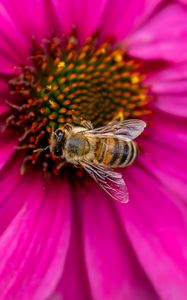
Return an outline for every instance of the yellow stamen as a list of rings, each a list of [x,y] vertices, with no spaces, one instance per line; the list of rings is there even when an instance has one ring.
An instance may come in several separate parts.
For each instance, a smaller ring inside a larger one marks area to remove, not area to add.
[[[117,54],[114,56],[114,60],[117,62],[121,62],[123,60],[123,56],[121,54]]]
[[[58,70],[62,70],[66,65],[64,61],[60,61],[57,66]]]
[[[140,82],[140,79],[138,75],[132,75],[131,78],[131,82],[134,84],[136,84]]]

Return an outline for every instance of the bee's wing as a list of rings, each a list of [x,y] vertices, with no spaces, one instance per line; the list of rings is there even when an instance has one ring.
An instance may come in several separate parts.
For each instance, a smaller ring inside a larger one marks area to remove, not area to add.
[[[101,188],[107,192],[112,198],[118,201],[123,203],[127,203],[129,199],[127,187],[120,173],[114,172],[106,168],[106,167],[85,161],[84,161],[80,163],[82,166],[89,174],[98,184]]]
[[[143,121],[138,119],[130,119],[128,120],[124,120],[122,121],[109,123],[108,125],[98,128],[90,130],[85,130],[84,133],[86,136],[102,138],[109,137],[114,137],[122,140],[129,141],[134,139],[140,135],[143,131],[147,124]]]

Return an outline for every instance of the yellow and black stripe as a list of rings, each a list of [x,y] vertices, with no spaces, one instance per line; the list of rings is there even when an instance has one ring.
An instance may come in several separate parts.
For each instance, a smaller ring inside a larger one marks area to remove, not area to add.
[[[136,158],[138,153],[137,148],[137,144],[135,142],[131,141],[127,142],[123,142],[125,143],[124,146],[123,152],[121,160],[119,164],[119,167],[122,167],[132,164]]]
[[[110,167],[123,167],[127,165],[130,165],[135,159],[137,155],[137,147],[135,142],[131,141],[127,142],[116,138],[104,138],[100,139],[97,139],[96,144],[95,157],[98,162],[98,163],[106,165]]]

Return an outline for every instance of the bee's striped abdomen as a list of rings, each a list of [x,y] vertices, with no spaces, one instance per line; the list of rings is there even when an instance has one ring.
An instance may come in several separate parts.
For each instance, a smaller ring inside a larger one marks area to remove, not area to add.
[[[98,162],[102,164],[106,165],[110,167],[123,167],[132,163],[135,159],[137,155],[137,148],[136,143],[132,141],[128,142],[115,138],[105,138],[101,139],[98,139],[96,143],[95,157],[97,161]]]
[[[137,149],[137,145],[136,143],[132,141],[128,142],[122,141],[124,144],[123,152],[122,152],[121,156],[121,160],[119,162],[119,167],[124,167],[124,166],[132,164],[136,158],[138,153]]]

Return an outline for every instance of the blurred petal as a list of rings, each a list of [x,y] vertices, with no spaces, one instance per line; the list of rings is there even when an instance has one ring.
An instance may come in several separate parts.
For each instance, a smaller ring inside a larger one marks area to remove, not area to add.
[[[13,67],[17,65],[19,65],[20,62],[24,63],[25,62],[27,57],[28,57],[28,42],[21,32],[10,14],[10,13],[7,8],[8,3],[11,3],[6,1],[6,6],[1,0],[0,7],[0,25],[1,29],[0,42],[1,46],[0,51],[0,74],[4,73],[11,74],[12,74],[14,70]],[[23,15],[23,10],[22,13]]]
[[[106,5],[108,1],[106,0],[97,1],[69,0],[71,1],[65,0],[64,1],[58,0],[53,0],[54,11],[55,11],[63,32],[66,34],[68,34],[72,31],[73,27],[76,27],[79,37],[84,39],[96,31],[103,15]]]
[[[155,125],[152,129],[151,135],[149,139],[144,141],[143,148],[146,150],[145,157],[141,155],[140,160],[144,166],[146,162],[151,171],[165,187],[167,189],[173,192],[172,195],[175,195],[176,203],[181,204],[181,202],[186,201],[186,191],[187,175],[186,171],[187,159],[186,153],[187,143],[186,120],[185,119],[182,123],[181,119],[175,118],[162,112],[157,111],[157,114],[154,121]],[[178,185],[172,185],[171,182],[176,182]]]
[[[187,7],[175,2],[171,2],[163,7],[153,16],[140,28],[130,37],[128,41],[128,45],[131,54],[140,57],[144,59],[164,59],[179,62],[187,60],[187,25],[186,21],[187,17]]]
[[[145,1],[131,0],[120,0],[116,1],[108,1],[107,4],[106,8],[105,13],[103,16],[99,29],[103,37],[114,36],[117,40],[121,40],[125,38],[133,29],[138,22],[139,19],[141,15],[143,15],[145,8]]]
[[[187,0],[177,0],[180,2],[184,4],[187,4]]]
[[[52,13],[49,9],[51,1],[37,0],[29,1],[23,0],[21,7],[17,1],[18,0],[11,0],[7,2],[6,0],[2,0],[2,5],[6,11],[6,12],[11,20],[19,31],[22,36],[26,40],[31,42],[33,37],[39,42],[45,37],[49,37],[54,31],[54,26],[52,26],[53,17]]]
[[[74,0],[69,1],[67,0],[63,1],[59,0],[52,0],[55,7],[55,11],[61,25],[62,29],[66,34],[71,32],[73,26],[77,27],[78,34],[81,39],[84,39],[97,31],[101,38],[111,37],[115,36],[116,39],[123,39],[132,29],[135,24],[136,20],[144,11],[144,1],[131,0],[125,0],[125,2],[122,0],[115,1],[113,0],[109,1],[105,0],[100,1],[78,0],[80,1]]]
[[[186,95],[187,91],[187,63],[183,63],[181,64],[170,64],[162,68],[157,71],[152,71],[149,73],[147,81],[148,86],[151,86],[152,93],[155,93],[155,101],[152,103],[155,108],[170,114],[174,116],[185,117],[187,116],[187,109],[186,111],[187,103],[187,99]],[[149,69],[151,70],[151,63]]]
[[[141,21],[145,22],[145,21],[149,16],[150,18],[150,15],[154,13],[155,9],[157,9],[159,6],[160,5],[165,2],[163,1],[165,0],[145,0],[144,11],[142,16],[141,17]]]
[[[9,102],[11,101],[12,97],[10,94],[8,83],[9,79],[10,79],[9,76],[3,75],[1,76],[0,77],[0,132],[1,130],[1,126],[3,126],[5,124],[6,120],[5,114],[8,115],[7,112],[8,113],[10,109],[6,102],[7,101],[9,100]]]
[[[187,259],[186,255],[187,251],[186,237],[187,233],[186,209],[181,210],[181,206],[175,204],[170,193],[165,190],[165,182],[162,186],[151,173],[155,171],[150,169],[149,164],[144,164],[144,168],[134,167],[128,169],[128,183],[130,198],[129,204],[124,208],[120,205],[116,206],[122,223],[139,261],[153,285],[160,299],[176,299],[185,300],[187,292],[186,278],[187,270]]]
[[[61,294],[62,298],[69,299],[105,299],[109,300],[134,299],[143,300],[158,299],[153,287],[140,265],[133,250],[113,209],[113,200],[105,195],[93,182],[86,188],[77,190],[77,196],[74,200],[74,233],[72,233],[72,242],[62,278],[56,293],[57,295]],[[67,283],[71,281],[71,286]]]
[[[1,46],[0,53],[0,74],[12,74],[15,66],[22,64],[28,64],[29,60],[30,51],[32,47],[33,40],[39,43],[45,38],[49,38],[53,35],[56,35],[59,31],[56,18],[53,13],[53,7],[50,0],[45,1],[35,0],[31,1],[23,0],[20,6],[17,0],[11,0],[7,2],[6,0],[2,0],[0,4],[0,23],[1,29],[0,42]]]
[[[8,112],[9,109],[8,106],[3,103],[0,103],[0,115],[4,115],[3,114]]]
[[[87,299],[93,299],[89,281],[87,268],[85,260],[84,245],[84,238],[85,240],[84,233],[82,227],[82,221],[81,208],[83,199],[81,193],[80,195],[78,191],[72,193],[73,201],[72,228],[70,242],[65,264],[64,267],[62,276],[59,282],[55,292],[50,299],[51,300],[59,299],[57,300],[69,299],[74,299],[78,300]],[[68,283],[71,282],[71,284]]]
[[[187,62],[182,62],[184,63],[176,64],[170,64],[163,67],[158,70],[151,71],[151,65],[150,63],[147,84],[151,85],[151,89],[154,93],[159,94],[169,94],[170,92],[171,97],[174,93],[175,94],[174,96],[184,93],[182,94],[185,96],[187,89]]]
[[[154,75],[152,84],[154,88],[154,82],[156,79],[162,81],[174,81],[183,80],[187,80],[187,62],[181,62],[183,63],[171,64],[170,64],[166,66],[165,67],[160,69],[158,72],[154,72],[153,77]]]
[[[6,130],[5,132],[1,132],[0,147],[0,171],[7,162],[15,151],[15,148],[18,142],[17,140],[17,136],[16,136],[10,132],[9,132]]]
[[[187,116],[187,100],[186,96],[170,95],[163,95],[157,97],[156,107],[161,110],[172,115],[173,116],[183,117],[186,118]]]
[[[0,235],[1,235],[15,216],[24,202],[27,194],[30,192],[30,184],[31,178],[30,174],[24,175],[26,176],[21,176],[20,171],[22,163],[22,158],[17,157],[13,157],[0,171],[0,221],[1,219],[0,226]],[[35,176],[36,184],[38,181],[38,176]]]
[[[25,203],[4,233],[0,239],[0,257],[1,261],[0,274],[0,289],[1,299],[17,299],[21,300],[42,299],[46,299],[53,290],[61,274],[66,256],[69,242],[71,217],[70,214],[70,203],[68,187],[65,182],[61,182],[54,180],[50,180],[44,191],[41,185],[41,180],[30,189],[27,189],[27,193],[25,196]]]

